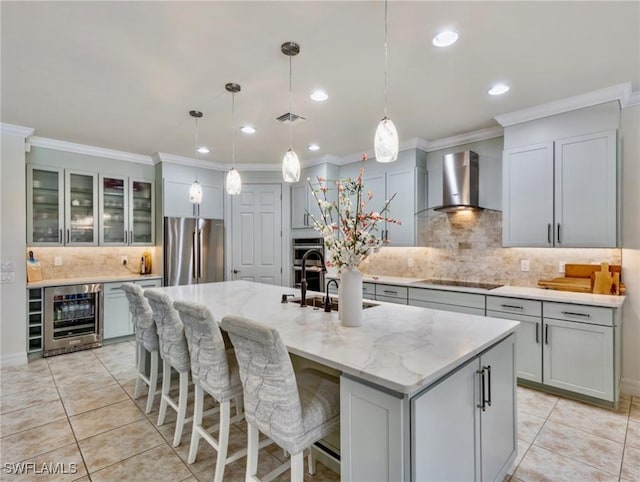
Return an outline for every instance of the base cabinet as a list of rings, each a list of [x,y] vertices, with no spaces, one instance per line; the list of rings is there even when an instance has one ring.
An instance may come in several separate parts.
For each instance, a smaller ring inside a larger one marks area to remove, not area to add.
[[[117,282],[113,283],[104,283],[104,302],[103,339],[108,339],[132,335],[134,334],[134,328],[129,309],[128,301],[122,287],[123,282]],[[137,280],[132,282],[139,285],[143,288],[148,288],[161,286],[161,279],[152,279],[148,280]]]

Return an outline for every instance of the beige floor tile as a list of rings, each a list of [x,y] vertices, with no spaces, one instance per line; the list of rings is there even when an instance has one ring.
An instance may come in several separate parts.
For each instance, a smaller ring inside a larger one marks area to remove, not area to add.
[[[8,395],[13,394],[31,391],[36,387],[40,388],[44,390],[56,389],[56,386],[50,373],[45,375],[37,375],[32,378],[26,377],[13,380],[8,380],[2,379],[1,386],[0,395],[4,397]]]
[[[29,472],[21,475],[15,474],[10,475],[3,474],[2,480],[18,481],[25,482],[30,481],[37,482],[41,481],[54,482],[68,482],[77,480],[85,476],[87,472],[77,445],[74,443],[25,461],[25,463],[34,464],[29,466]]]
[[[51,373],[48,365],[45,359],[38,359],[23,365],[1,368],[0,371],[0,379],[3,385],[6,383],[8,384],[23,380],[29,380],[45,378],[51,375]]]
[[[80,380],[97,379],[111,376],[109,372],[103,366],[96,362],[96,365],[90,367],[86,367],[81,371],[72,370],[59,373],[54,373],[54,378],[57,385],[67,385],[71,383],[75,383]]]
[[[571,400],[560,399],[551,414],[549,420],[573,427],[620,443],[624,443],[627,425],[627,417],[618,413]]]
[[[626,443],[627,446],[631,446],[640,449],[640,422],[636,422],[632,420],[630,420],[628,425]]]
[[[625,449],[621,475],[623,479],[638,481],[640,480],[640,449],[628,446]]]
[[[91,349],[72,353],[55,356],[47,358],[49,366],[52,372],[67,371],[76,368],[82,369],[82,368],[94,364],[97,360]]]
[[[547,421],[535,440],[534,445],[573,459],[614,475],[618,475],[621,467],[624,445],[601,437],[566,426],[556,422]]]
[[[66,398],[85,391],[92,391],[117,382],[111,375],[105,375],[98,378],[91,378],[87,379],[79,378],[64,384],[58,384],[58,389],[62,398]]]
[[[62,419],[66,419],[66,415],[62,404],[60,400],[52,400],[28,407],[24,409],[11,412],[0,415],[0,433],[3,437]]]
[[[572,459],[549,451],[534,445],[527,452],[517,469],[514,475],[516,479],[525,482],[552,481],[581,482],[585,481],[596,482],[615,482],[619,478]]]
[[[281,465],[281,462],[265,450],[261,450],[258,459],[258,477],[262,477]],[[243,457],[230,464],[225,467],[224,480],[237,481],[244,480],[246,465],[246,458]],[[195,474],[198,480],[202,482],[211,482],[213,478],[215,464],[209,469]],[[274,479],[279,482],[283,480],[290,481],[290,471],[288,470],[283,474],[284,478],[281,477]]]
[[[630,414],[629,416],[631,420],[638,422],[640,422],[640,398],[634,396],[633,399],[630,410]]]
[[[106,406],[129,398],[125,391],[115,382],[111,384],[94,390],[77,393],[66,394],[62,399],[64,405],[68,415],[71,416]]]
[[[143,480],[145,477],[156,482],[169,482],[180,481],[192,476],[190,472],[182,461],[168,445],[164,444],[118,463],[107,467],[90,475],[93,482],[108,482],[117,481],[122,482]]]
[[[113,464],[163,444],[163,439],[148,421],[142,420],[113,430],[99,434],[78,442],[89,472],[92,473]]]
[[[511,467],[508,471],[508,476],[513,475],[517,467],[530,447],[530,444],[522,441],[523,440],[518,440],[518,453]]]
[[[27,408],[34,405],[49,401],[57,400],[60,398],[57,390],[53,384],[49,384],[32,390],[6,395],[0,396],[0,413],[3,414]]]
[[[530,443],[534,440],[540,429],[545,422],[545,419],[525,412],[519,411],[518,414],[518,440],[522,440],[523,442]]]
[[[129,399],[91,411],[70,417],[71,424],[77,439],[82,440],[100,433],[117,428],[135,421],[145,419],[144,415],[130,399]]]
[[[63,419],[52,423],[37,427],[4,437],[0,441],[0,455],[2,463],[20,461],[28,459],[75,442],[71,428],[67,419]]]
[[[554,408],[559,398],[558,396],[547,394],[547,393],[524,387],[517,387],[517,398],[518,410],[546,419]]]

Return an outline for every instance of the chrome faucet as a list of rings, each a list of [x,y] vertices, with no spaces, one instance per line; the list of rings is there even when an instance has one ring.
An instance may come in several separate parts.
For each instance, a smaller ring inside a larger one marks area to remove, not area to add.
[[[321,270],[323,273],[327,271],[326,270],[324,258],[322,253],[317,250],[313,249],[305,252],[302,258],[301,263],[301,298],[300,307],[306,307],[306,293],[307,289],[306,272],[306,262],[309,256],[313,254],[317,255],[321,263]]]
[[[326,313],[331,312],[331,302],[329,294],[329,285],[334,282],[336,289],[339,289],[339,287],[337,279],[332,279],[327,282],[326,287],[324,310]]]

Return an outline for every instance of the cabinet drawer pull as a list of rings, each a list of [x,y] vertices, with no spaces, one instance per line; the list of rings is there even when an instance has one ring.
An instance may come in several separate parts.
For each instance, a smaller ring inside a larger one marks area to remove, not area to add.
[[[589,318],[592,316],[588,313],[582,313],[565,311],[561,311],[561,312],[563,315],[572,316],[577,316]]]
[[[128,244],[128,231],[126,230],[124,230],[124,243],[127,244]]]
[[[63,238],[62,229],[59,229],[59,236],[58,240],[59,244],[63,244]]]
[[[557,225],[557,240],[558,244],[561,244],[561,226],[559,222]]]
[[[67,244],[70,243],[70,229],[67,229]]]
[[[547,325],[549,324],[545,325],[545,344],[548,345],[549,343],[548,333],[549,325]]]
[[[397,295],[398,293],[397,291],[389,290],[384,290],[382,291],[386,294],[392,294]]]
[[[146,285],[140,285],[142,289],[143,288],[152,288],[157,286],[153,284],[148,284]]]
[[[499,305],[504,308],[511,309],[525,310],[524,309],[524,307],[516,305],[504,304]]]
[[[488,397],[486,402],[487,406],[491,406],[492,402],[491,389],[491,366],[489,365],[485,367],[484,367],[487,371],[487,378],[488,388],[487,393],[488,391]]]
[[[552,243],[552,237],[551,230],[552,232],[552,227],[551,223],[548,223],[547,233],[548,243],[550,246]]]
[[[477,406],[478,409],[479,407],[482,411],[486,411],[485,389],[485,373],[484,366],[481,370],[477,370],[476,373],[480,375],[481,393],[480,395],[481,397],[480,403]]]
[[[536,324],[536,344],[539,344],[539,328],[540,326],[537,322]]]

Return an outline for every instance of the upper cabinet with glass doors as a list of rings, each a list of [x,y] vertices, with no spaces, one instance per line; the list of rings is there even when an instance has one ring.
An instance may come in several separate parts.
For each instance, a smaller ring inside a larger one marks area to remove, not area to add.
[[[98,245],[97,228],[98,205],[97,200],[97,174],[84,172],[37,166],[28,166],[27,177],[27,207],[28,211],[27,224],[27,243],[31,246],[73,245],[80,246]]]
[[[152,181],[105,175],[100,175],[100,245],[154,245],[154,190]]]

